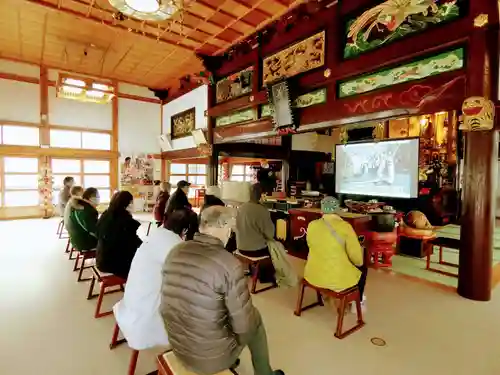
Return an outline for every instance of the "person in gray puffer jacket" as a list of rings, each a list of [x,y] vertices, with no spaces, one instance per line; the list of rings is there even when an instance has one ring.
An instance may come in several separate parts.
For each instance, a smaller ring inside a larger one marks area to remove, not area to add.
[[[212,375],[236,366],[239,362],[238,358],[244,347],[248,346],[251,353],[255,375],[285,375],[281,370],[272,370],[269,361],[269,354],[266,333],[260,314],[252,303],[242,266],[236,258],[224,249],[224,245],[229,239],[234,220],[234,214],[232,209],[220,206],[206,208],[201,214],[199,230],[193,240],[176,245],[169,254],[163,266],[162,298],[160,310],[173,351],[186,368],[200,375]]]

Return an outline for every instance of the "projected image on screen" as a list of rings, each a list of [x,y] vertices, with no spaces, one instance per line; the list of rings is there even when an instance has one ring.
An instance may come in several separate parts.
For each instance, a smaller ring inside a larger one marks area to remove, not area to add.
[[[419,143],[418,139],[410,139],[406,140],[400,140],[340,145],[336,146],[336,193],[388,197],[405,198],[418,197],[418,163]]]

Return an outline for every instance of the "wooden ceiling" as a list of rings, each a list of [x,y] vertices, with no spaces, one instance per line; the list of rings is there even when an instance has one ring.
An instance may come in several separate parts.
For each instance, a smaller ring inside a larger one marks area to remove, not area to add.
[[[284,14],[306,0],[184,0],[185,10],[176,14],[169,20],[159,23],[129,19],[118,22],[113,16],[115,11],[106,0],[0,0],[0,57],[4,57],[39,64],[51,68],[57,68],[146,86],[157,89],[170,88],[176,90],[180,78],[188,74],[196,74],[203,70],[202,64],[196,57],[196,53],[215,54],[222,52]]]

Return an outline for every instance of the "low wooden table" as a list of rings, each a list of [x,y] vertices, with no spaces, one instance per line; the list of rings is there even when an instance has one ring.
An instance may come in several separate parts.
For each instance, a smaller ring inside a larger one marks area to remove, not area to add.
[[[451,238],[437,237],[427,242],[429,246],[428,246],[426,250],[426,270],[442,274],[447,276],[454,277],[458,278],[458,274],[456,274],[449,272],[433,268],[431,268],[431,255],[433,254],[433,250],[434,246],[439,247],[439,264],[442,265],[458,268],[458,264],[447,262],[443,260],[443,247],[448,248],[459,250],[460,246],[460,240]]]

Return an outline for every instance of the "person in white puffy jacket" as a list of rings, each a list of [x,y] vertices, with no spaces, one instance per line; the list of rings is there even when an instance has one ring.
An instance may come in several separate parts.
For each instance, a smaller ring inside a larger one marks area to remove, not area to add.
[[[132,349],[143,350],[159,346],[164,347],[169,345],[168,337],[159,310],[161,298],[162,276],[162,268],[166,258],[172,248],[183,241],[183,237],[190,225],[190,216],[188,210],[178,210],[170,215],[164,225],[154,231],[150,235],[137,251],[134,257],[128,277],[123,299],[116,304],[113,309],[116,321],[128,344]]]

